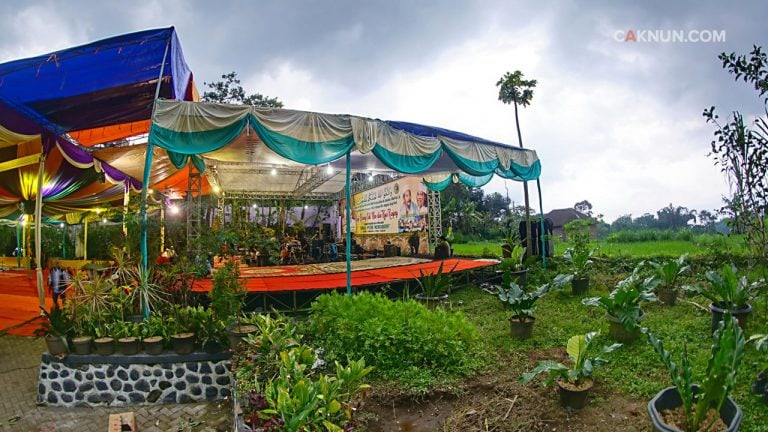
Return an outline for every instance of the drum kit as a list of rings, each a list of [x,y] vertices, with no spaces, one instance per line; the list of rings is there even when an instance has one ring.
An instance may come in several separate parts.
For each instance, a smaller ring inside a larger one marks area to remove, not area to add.
[[[338,258],[337,248],[335,244],[318,239],[315,239],[308,243],[304,244],[298,240],[289,238],[282,244],[281,253],[281,262],[284,264],[305,264],[309,262],[324,262],[333,261]]]

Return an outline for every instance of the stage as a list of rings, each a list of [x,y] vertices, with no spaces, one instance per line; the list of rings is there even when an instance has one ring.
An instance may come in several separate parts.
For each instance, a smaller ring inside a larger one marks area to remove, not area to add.
[[[330,290],[346,290],[346,262],[333,262],[296,265],[257,267],[239,267],[247,292],[247,310],[295,310],[306,309],[315,297]],[[351,283],[353,292],[363,289],[373,289],[388,286],[392,289],[415,291],[418,287],[416,280],[422,272],[428,274],[436,272],[442,263],[444,273],[453,273],[456,287],[472,282],[477,283],[494,276],[497,260],[453,258],[442,261],[405,257],[388,257],[352,261]],[[7,270],[0,272],[0,332],[28,336],[39,326],[39,320],[34,319],[40,315],[35,273],[23,270]],[[207,278],[196,281],[193,290],[202,294],[211,290],[212,280]],[[46,303],[49,308],[52,301],[46,285]],[[27,324],[15,327],[30,320],[34,320]],[[45,270],[44,281],[49,276]]]

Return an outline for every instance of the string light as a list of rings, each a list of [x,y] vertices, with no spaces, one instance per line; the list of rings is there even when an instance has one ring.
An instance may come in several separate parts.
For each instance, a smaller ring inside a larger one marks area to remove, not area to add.
[[[218,185],[214,185],[213,188],[214,193],[218,194],[220,191],[221,190],[219,186]]]
[[[332,175],[334,173],[334,169],[333,168],[329,163],[326,168],[326,172],[328,175]]]
[[[171,205],[169,208],[170,212],[173,214],[178,214],[179,212],[179,208],[175,205]]]
[[[271,173],[272,176],[274,176],[278,173],[277,172],[276,168],[272,168],[270,173]]]

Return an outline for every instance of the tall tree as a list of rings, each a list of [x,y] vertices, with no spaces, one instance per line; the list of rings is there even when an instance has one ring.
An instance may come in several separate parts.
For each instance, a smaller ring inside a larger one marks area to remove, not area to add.
[[[257,107],[283,108],[283,104],[279,99],[270,97],[257,93],[247,95],[240,83],[240,81],[237,77],[237,73],[233,71],[227,74],[221,76],[222,80],[210,83],[203,82],[210,90],[203,93],[202,100],[208,102],[249,105]]]
[[[529,106],[533,96],[533,90],[537,84],[537,80],[525,80],[521,71],[517,70],[512,73],[508,72],[497,81],[496,85],[499,89],[498,99],[505,104],[512,104],[514,107],[515,121],[518,138],[519,146],[523,148],[518,112],[518,106],[524,107]],[[524,189],[526,232],[526,245],[528,251],[533,251],[532,245],[529,192],[527,182],[524,182]]]
[[[713,107],[705,110],[703,114],[707,122],[713,124],[716,128],[710,154],[727,178],[730,188],[730,197],[723,198],[726,204],[722,211],[732,217],[736,230],[744,233],[748,243],[757,257],[764,262],[768,259],[768,227],[766,223],[766,213],[768,209],[768,122],[765,117],[757,117],[751,125],[746,124],[741,114],[737,110],[722,124]],[[768,57],[761,47],[755,46],[749,56],[721,53],[719,57],[724,68],[734,75],[736,81],[741,80],[752,85],[764,102],[764,110],[768,115]]]
[[[593,206],[592,205],[588,200],[584,200],[574,204],[574,209],[589,216],[592,216],[593,212],[592,211]]]

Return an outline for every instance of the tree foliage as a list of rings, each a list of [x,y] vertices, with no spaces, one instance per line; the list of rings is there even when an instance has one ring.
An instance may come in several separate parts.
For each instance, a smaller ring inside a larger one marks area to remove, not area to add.
[[[584,200],[574,204],[574,209],[589,216],[592,216],[592,210],[593,206],[588,200]]]
[[[723,122],[715,112],[715,106],[704,110],[703,115],[708,123],[713,124],[716,128],[709,155],[726,176],[730,187],[730,196],[724,198],[725,206],[720,210],[732,218],[734,229],[743,233],[756,256],[764,262],[768,256],[768,232],[765,221],[768,204],[768,123],[765,117],[758,117],[748,126],[741,113],[735,111]],[[761,98],[768,92],[768,58],[761,47],[755,46],[749,55],[741,55],[721,53],[719,57],[724,68],[734,75],[736,81],[741,80],[752,85]],[[768,99],[764,98],[764,112],[768,117]]]
[[[222,80],[210,83],[204,83],[210,90],[203,93],[202,100],[208,102],[248,105],[260,107],[283,108],[283,103],[277,98],[271,97],[256,93],[248,95],[241,85],[235,71],[221,75]]]

